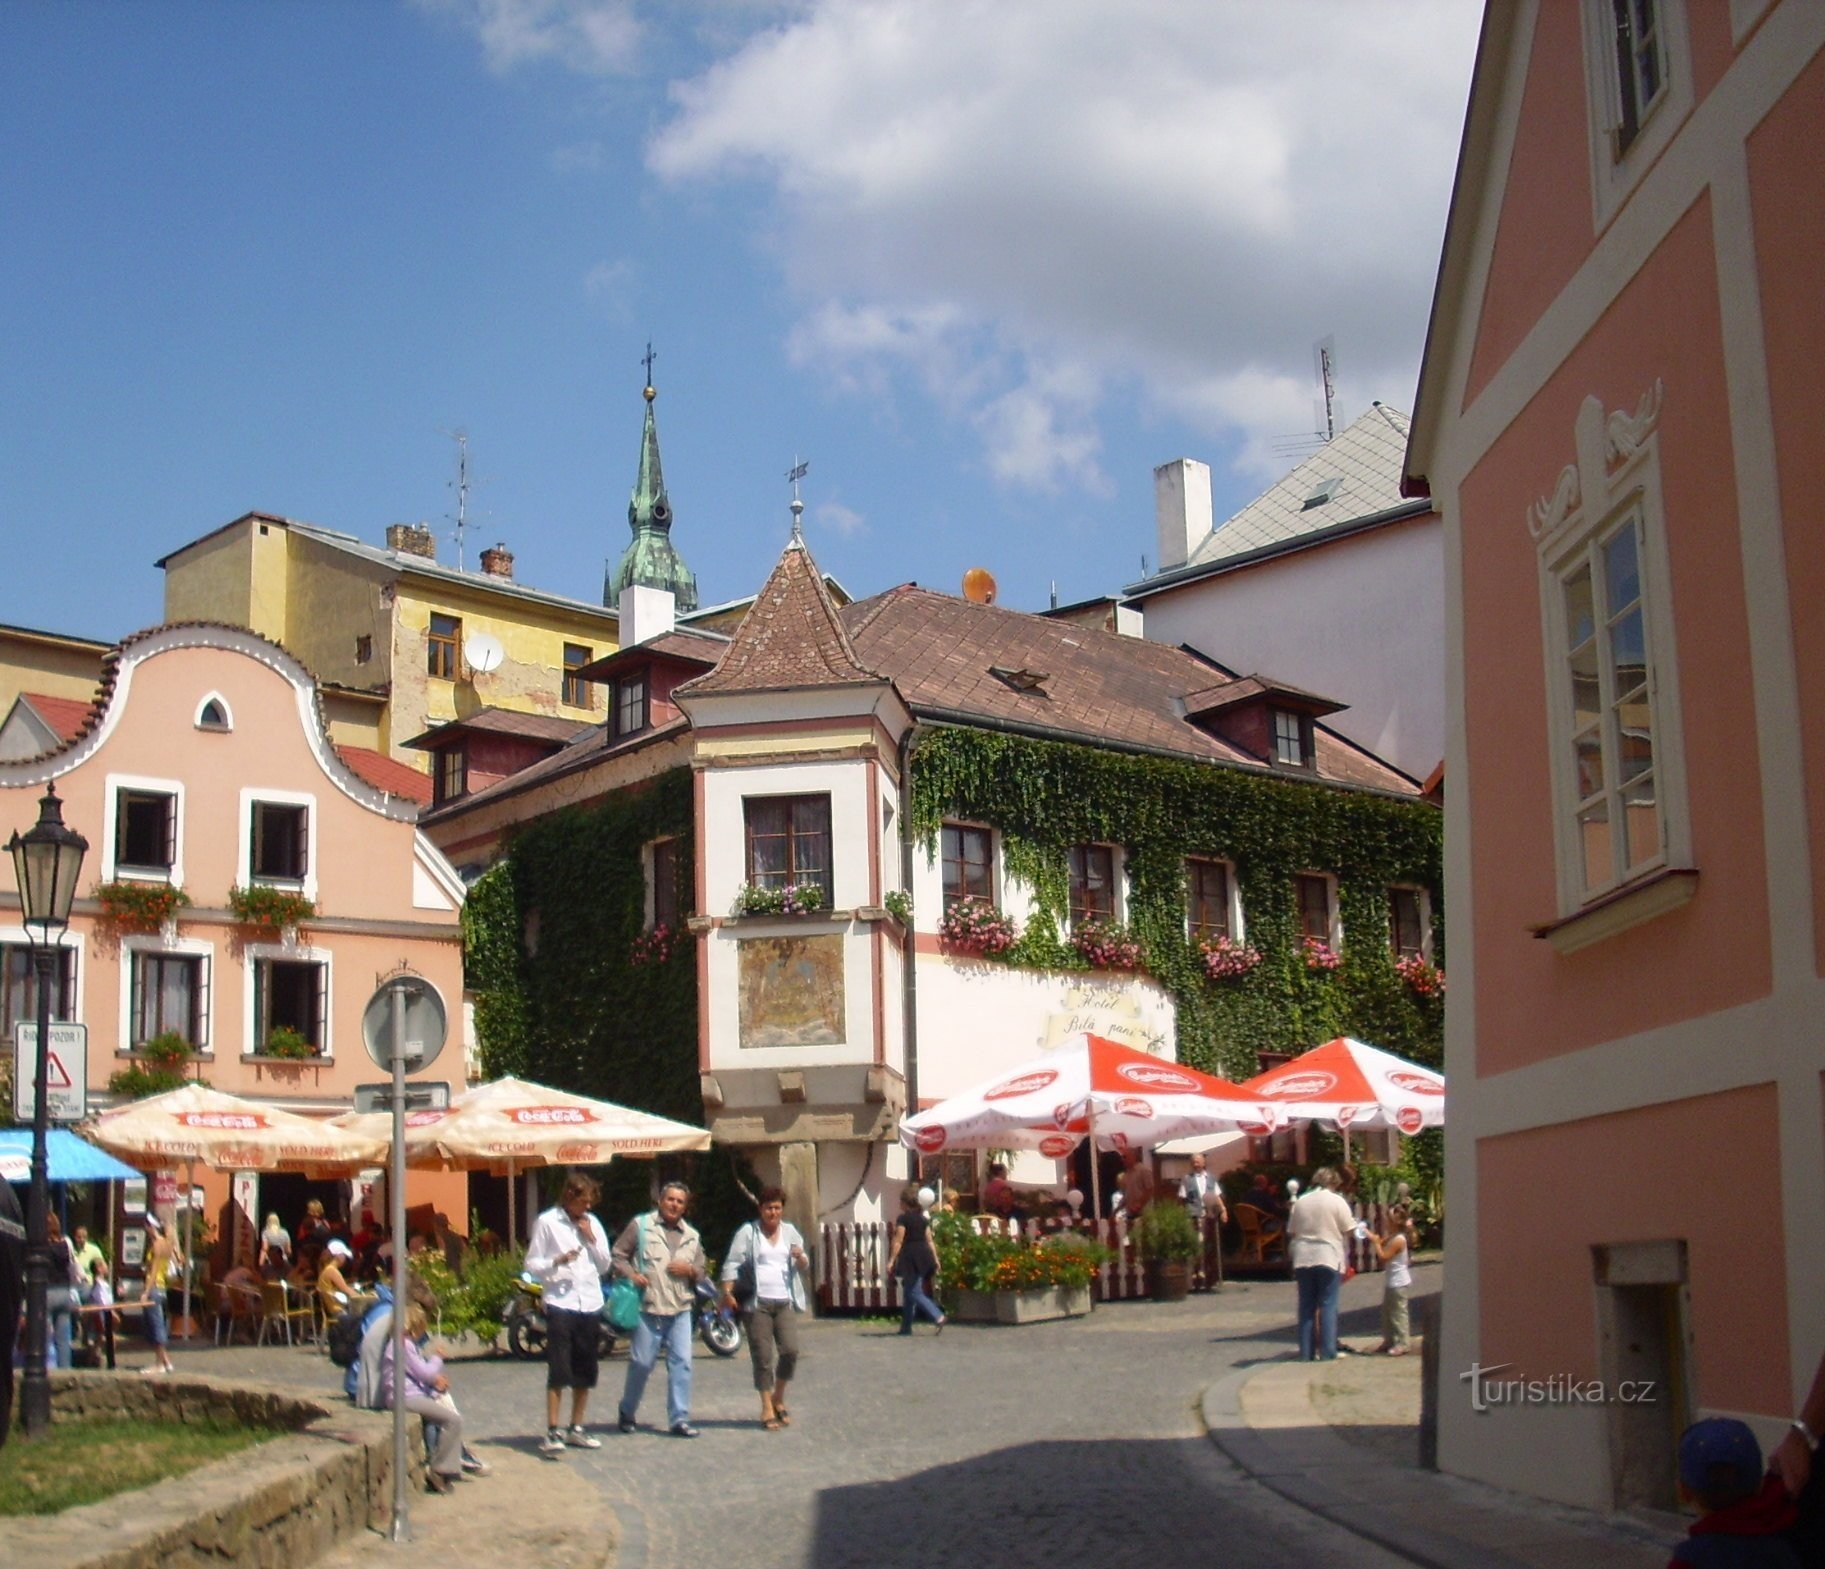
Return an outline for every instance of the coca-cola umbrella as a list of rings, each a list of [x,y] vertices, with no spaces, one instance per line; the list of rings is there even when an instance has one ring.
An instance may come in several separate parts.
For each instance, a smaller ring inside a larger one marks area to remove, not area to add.
[[[1339,1037],[1247,1081],[1242,1088],[1280,1107],[1288,1118],[1333,1122],[1348,1136],[1351,1129],[1382,1125],[1410,1135],[1444,1123],[1445,1081],[1442,1075],[1350,1037]]]
[[[1052,1050],[902,1121],[900,1138],[908,1147],[928,1155],[946,1149],[1024,1149],[1058,1159],[1069,1155],[1086,1136],[1117,1150],[1149,1146],[1195,1134],[1237,1130],[1268,1133],[1280,1124],[1274,1105],[1230,1082],[1088,1033],[1077,1033]]]
[[[299,1172],[317,1178],[343,1177],[384,1161],[387,1144],[360,1133],[266,1103],[243,1099],[198,1083],[117,1107],[96,1118],[82,1131],[93,1144],[141,1168],[185,1163],[192,1188],[197,1163],[219,1170]],[[191,1274],[188,1264],[184,1272],[183,1314],[187,1325],[190,1318]],[[186,1204],[185,1259],[189,1261],[193,1234],[193,1210]]]
[[[507,1076],[473,1088],[454,1100],[446,1110],[412,1112],[405,1117],[406,1164],[417,1169],[492,1170],[509,1178],[509,1247],[515,1230],[513,1177],[525,1168],[550,1165],[603,1165],[614,1159],[709,1149],[712,1137],[707,1130],[648,1112]],[[344,1126],[376,1134],[390,1144],[390,1118],[384,1114],[338,1118]]]

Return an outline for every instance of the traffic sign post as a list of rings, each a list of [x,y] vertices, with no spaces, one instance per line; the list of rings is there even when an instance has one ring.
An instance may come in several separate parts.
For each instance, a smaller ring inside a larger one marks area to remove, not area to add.
[[[383,980],[364,1009],[363,1042],[376,1065],[391,1072],[391,1082],[387,1089],[392,1119],[389,1207],[393,1257],[393,1306],[391,1333],[395,1381],[403,1380],[406,1292],[404,1120],[409,1096],[405,1076],[408,1064],[417,1069],[431,1066],[443,1048],[447,1031],[443,1001],[427,980],[406,970]],[[391,1539],[397,1543],[411,1540],[407,1499],[405,1401],[393,1400],[393,1458],[394,1502]]]
[[[55,1021],[50,1025],[45,1067],[47,1083],[47,1120],[56,1123],[77,1123],[86,1119],[87,1035],[86,1025]],[[15,1122],[31,1123],[35,1116],[38,1031],[38,1024],[22,1021],[16,1023],[13,1080]]]

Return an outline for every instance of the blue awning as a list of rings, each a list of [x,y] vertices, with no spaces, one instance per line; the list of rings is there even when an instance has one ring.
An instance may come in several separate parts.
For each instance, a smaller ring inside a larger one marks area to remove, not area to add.
[[[143,1173],[127,1165],[68,1130],[53,1127],[47,1134],[48,1176],[50,1182],[123,1180],[141,1177]],[[29,1181],[29,1165],[33,1142],[33,1130],[28,1128],[0,1128],[0,1170],[8,1180],[22,1184]]]

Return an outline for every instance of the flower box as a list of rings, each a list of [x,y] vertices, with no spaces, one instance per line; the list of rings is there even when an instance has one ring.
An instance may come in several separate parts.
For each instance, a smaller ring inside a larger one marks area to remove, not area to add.
[[[945,914],[939,926],[940,939],[946,951],[981,957],[991,957],[1005,952],[1015,944],[1019,935],[1011,921],[986,899],[972,895],[959,898]]]
[[[1053,1286],[993,1293],[994,1321],[1007,1326],[1088,1315],[1092,1309],[1091,1293],[1087,1286]]]
[[[745,883],[738,893],[731,912],[733,917],[774,916],[791,916],[820,913],[825,907],[823,889],[815,884],[767,886]]]

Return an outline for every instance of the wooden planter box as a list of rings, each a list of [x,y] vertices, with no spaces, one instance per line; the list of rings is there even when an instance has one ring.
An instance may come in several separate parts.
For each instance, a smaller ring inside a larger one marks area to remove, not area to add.
[[[958,1292],[950,1315],[960,1321],[1014,1325],[1087,1315],[1093,1309],[1092,1295],[1089,1287],[1044,1287],[1030,1290],[987,1293],[966,1290]]]

